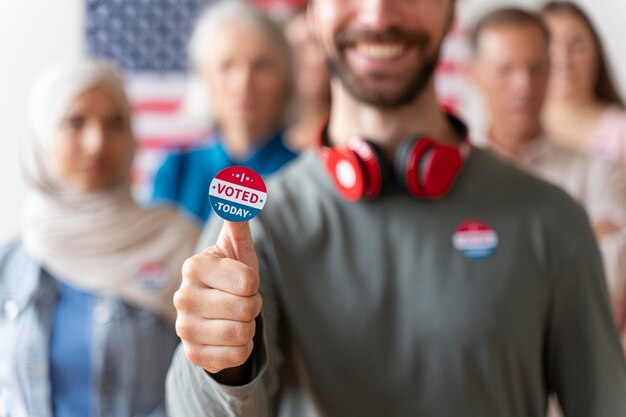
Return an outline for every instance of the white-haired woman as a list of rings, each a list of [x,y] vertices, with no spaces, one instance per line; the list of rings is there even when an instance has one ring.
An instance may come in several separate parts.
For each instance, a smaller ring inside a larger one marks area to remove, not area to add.
[[[164,416],[164,380],[171,357],[178,342],[174,329],[175,311],[171,297],[180,284],[181,265],[192,252],[198,233],[197,228],[178,214],[166,209],[142,209],[131,198],[130,173],[135,146],[130,121],[130,106],[119,79],[108,65],[90,60],[79,59],[60,63],[47,69],[35,83],[29,103],[28,126],[23,155],[23,166],[29,188],[22,212],[23,218],[20,239],[0,248],[0,388],[8,415],[13,417],[132,416]]]
[[[189,54],[195,76],[202,80],[203,96],[208,105],[202,113],[209,118],[213,132],[206,146],[169,156],[156,174],[152,201],[177,203],[190,215],[201,223],[206,221],[211,211],[207,196],[211,179],[221,170],[231,165],[245,165],[263,175],[272,174],[296,155],[286,147],[283,138],[283,131],[293,86],[292,61],[290,48],[280,27],[259,9],[243,0],[223,0],[209,6],[197,22],[189,44]]]

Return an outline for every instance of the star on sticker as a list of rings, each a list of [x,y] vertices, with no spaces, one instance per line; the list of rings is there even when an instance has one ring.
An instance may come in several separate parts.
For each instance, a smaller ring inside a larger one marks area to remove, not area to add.
[[[212,188],[215,190],[216,188],[215,184]]]

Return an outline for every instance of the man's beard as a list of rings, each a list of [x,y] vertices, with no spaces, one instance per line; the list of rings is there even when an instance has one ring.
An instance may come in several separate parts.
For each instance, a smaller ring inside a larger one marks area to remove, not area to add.
[[[407,43],[411,47],[419,49],[424,60],[416,70],[414,75],[406,80],[396,91],[385,91],[375,90],[368,87],[368,80],[358,76],[353,73],[342,56],[341,52],[333,56],[326,52],[326,62],[330,72],[339,79],[346,90],[358,101],[380,108],[391,109],[406,105],[414,101],[416,97],[424,91],[434,73],[438,63],[441,44],[437,45],[436,51],[430,56],[426,56],[425,51],[428,40],[428,35],[422,33],[405,31],[400,29],[393,28],[383,33],[372,32],[350,33],[345,32],[338,34],[335,40],[336,50],[341,51],[359,41],[388,42],[398,41]],[[385,75],[372,73],[367,78],[375,81],[377,77],[381,78]]]

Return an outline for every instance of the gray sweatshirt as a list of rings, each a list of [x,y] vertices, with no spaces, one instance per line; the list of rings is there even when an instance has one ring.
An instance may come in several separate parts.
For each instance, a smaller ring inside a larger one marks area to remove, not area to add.
[[[193,416],[464,417],[545,417],[548,394],[556,393],[567,417],[626,417],[626,365],[611,315],[598,248],[584,211],[563,192],[476,149],[447,197],[435,201],[417,200],[395,185],[376,201],[349,203],[337,193],[320,160],[313,154],[305,155],[274,179],[265,211],[253,224],[253,233],[261,267],[261,291],[264,302],[253,358],[256,370],[249,384],[235,387],[219,385],[208,373],[189,363],[179,348],[167,381],[168,406],[171,417]],[[215,239],[208,237],[201,246],[207,246]]]

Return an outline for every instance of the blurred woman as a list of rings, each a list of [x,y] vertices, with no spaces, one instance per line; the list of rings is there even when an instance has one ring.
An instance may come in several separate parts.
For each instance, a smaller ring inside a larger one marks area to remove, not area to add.
[[[607,57],[598,33],[587,16],[579,6],[569,1],[555,1],[547,4],[542,12],[551,33],[551,54],[552,68],[546,103],[544,110],[544,125],[548,137],[562,145],[577,150],[610,158],[626,167],[626,113],[622,99],[614,82]]]
[[[197,23],[189,45],[189,53],[194,72],[202,82],[204,96],[208,101],[204,114],[209,116],[214,131],[208,146],[169,156],[156,174],[153,196],[155,202],[173,202],[178,204],[189,214],[201,223],[206,221],[211,211],[208,196],[209,182],[221,170],[231,165],[244,165],[264,175],[274,172],[296,155],[285,146],[283,135],[288,104],[292,94],[292,69],[290,48],[279,26],[261,11],[244,0],[223,0],[208,7]]]
[[[132,416],[164,416],[164,381],[171,357],[178,342],[174,329],[175,311],[171,297],[180,284],[180,270],[185,258],[191,255],[198,233],[197,228],[174,212],[164,209],[148,210],[138,207],[132,199],[129,179],[135,144],[130,122],[130,107],[120,80],[107,65],[89,60],[78,60],[59,64],[45,71],[35,84],[29,101],[28,130],[23,155],[23,167],[29,188],[23,209],[23,223],[20,239],[0,248],[0,386],[8,415],[15,417]]]
[[[287,21],[285,25],[285,34],[292,47],[295,59],[295,100],[293,110],[289,113],[293,115],[292,123],[286,134],[289,143],[292,149],[302,150],[314,144],[319,135],[322,124],[327,121],[330,109],[330,80],[323,54],[308,24],[306,17],[306,7],[300,7]]]

